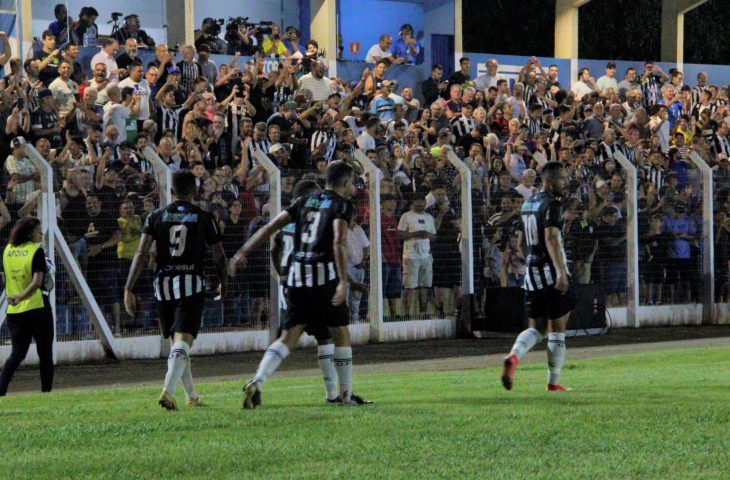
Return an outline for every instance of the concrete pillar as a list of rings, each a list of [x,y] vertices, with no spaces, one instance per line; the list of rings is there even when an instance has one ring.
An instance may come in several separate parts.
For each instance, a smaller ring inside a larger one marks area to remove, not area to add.
[[[311,38],[316,40],[319,44],[319,48],[325,50],[325,56],[329,63],[329,69],[326,76],[336,76],[337,42],[337,10],[336,0],[311,0],[310,3],[311,22],[310,26],[311,34]]]
[[[555,12],[555,27],[554,56],[557,58],[578,58],[579,52],[579,7],[589,2],[591,0],[557,0]]]
[[[661,60],[667,62],[675,62],[679,64],[683,64],[684,46],[684,14],[689,11],[707,2],[709,0],[663,0],[662,5],[661,28]]]
[[[165,0],[167,28],[167,42],[168,46],[173,46],[177,44],[194,44],[194,35],[195,25],[194,12],[195,0]]]
[[[455,57],[453,60],[455,71],[459,70],[458,63],[458,59],[463,57],[463,28],[462,11],[463,7],[462,0],[455,0],[455,14],[454,37],[454,47]]]

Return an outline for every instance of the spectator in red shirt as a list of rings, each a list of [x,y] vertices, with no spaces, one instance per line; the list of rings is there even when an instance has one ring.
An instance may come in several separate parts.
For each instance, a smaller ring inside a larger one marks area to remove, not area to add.
[[[390,317],[395,317],[396,307],[396,301],[401,297],[402,289],[401,259],[402,255],[401,248],[401,241],[397,239],[396,235],[399,219],[396,210],[397,200],[395,196],[387,194],[381,197],[381,244],[383,264],[382,269],[383,294],[388,303]]]

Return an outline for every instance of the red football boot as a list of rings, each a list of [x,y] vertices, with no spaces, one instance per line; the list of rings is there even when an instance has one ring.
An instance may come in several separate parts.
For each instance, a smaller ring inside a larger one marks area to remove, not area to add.
[[[546,391],[560,392],[571,391],[572,389],[573,388],[564,387],[560,385],[556,385],[548,384],[546,388]]]
[[[501,380],[503,385],[505,389],[512,390],[516,369],[519,362],[515,354],[510,354],[504,358],[503,362],[503,366]]]

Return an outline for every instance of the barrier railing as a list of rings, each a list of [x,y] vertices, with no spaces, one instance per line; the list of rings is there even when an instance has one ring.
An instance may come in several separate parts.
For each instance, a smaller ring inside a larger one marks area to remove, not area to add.
[[[714,192],[713,173],[711,167],[694,151],[688,156],[701,174],[702,194],[702,211],[703,225],[701,237],[702,241],[702,300],[703,308],[702,323],[707,324],[715,323],[715,272],[714,249],[715,241],[713,224],[714,212]]]
[[[626,305],[627,311],[626,318],[628,326],[639,327],[638,309],[639,301],[639,258],[638,251],[639,245],[637,191],[638,186],[637,169],[621,152],[616,152],[613,157],[618,161],[626,175],[626,214],[627,240],[626,277],[627,281],[626,290]]]

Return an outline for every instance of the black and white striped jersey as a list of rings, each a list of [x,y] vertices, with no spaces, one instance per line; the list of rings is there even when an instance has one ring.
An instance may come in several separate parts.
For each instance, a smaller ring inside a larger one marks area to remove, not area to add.
[[[281,282],[285,283],[288,276],[289,268],[291,260],[291,255],[294,248],[294,236],[296,228],[296,223],[289,223],[280,230],[275,237],[274,241],[281,251],[280,266],[281,278]]]
[[[558,228],[560,232],[560,248],[564,250],[562,237],[563,217],[563,210],[560,201],[551,194],[544,192],[540,192],[524,202],[521,211],[522,226],[527,246],[527,261],[524,288],[528,291],[542,290],[554,285],[557,278],[557,272],[548,251],[545,236],[545,228],[552,227]]]
[[[190,203],[182,201],[175,201],[166,207],[156,210],[147,217],[142,233],[151,235],[156,243],[156,269],[153,284],[157,300],[169,301],[191,296],[204,291],[204,269],[206,250],[205,246],[222,242],[222,235],[212,215]]]
[[[297,288],[321,286],[327,283],[338,279],[334,257],[334,224],[335,220],[349,221],[354,212],[354,207],[351,201],[340,196],[332,190],[325,190],[306,197],[300,197],[287,210],[295,226],[293,237],[293,248],[289,263],[289,268],[286,284],[288,288]]]
[[[721,153],[725,155],[726,158],[730,158],[730,143],[726,136],[720,136],[716,134],[713,137],[711,146],[712,150],[716,155]]]
[[[327,146],[320,148],[321,156],[323,156],[328,163],[333,160],[337,144],[337,138],[335,134],[325,130],[318,129],[312,132],[310,140],[310,151],[315,152],[318,148],[324,144]]]

